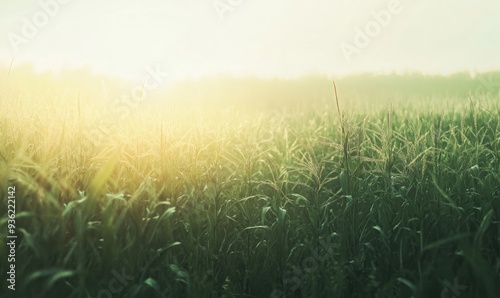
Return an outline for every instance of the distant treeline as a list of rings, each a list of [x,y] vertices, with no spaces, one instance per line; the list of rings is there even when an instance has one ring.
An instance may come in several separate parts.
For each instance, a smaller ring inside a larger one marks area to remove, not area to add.
[[[335,79],[339,92],[343,98],[354,100],[407,100],[429,98],[472,98],[485,95],[498,96],[500,91],[500,72],[481,73],[473,78],[469,73],[459,73],[447,76],[436,75],[432,76],[417,74],[398,74],[382,75],[368,74],[354,75],[337,78],[330,78],[323,76],[308,76],[296,79],[235,78],[228,77],[210,78],[186,81],[176,84],[168,92],[175,98],[187,98],[204,99],[209,98],[223,100],[227,99],[258,100],[276,100],[280,102],[284,99],[293,101],[300,100],[332,98],[332,80]]]
[[[500,96],[500,71],[483,73],[472,76],[468,71],[449,75],[424,75],[417,73],[395,74],[362,74],[339,77],[314,75],[305,76],[294,79],[247,77],[215,76],[198,79],[189,79],[162,87],[156,90],[150,91],[144,99],[152,101],[170,100],[191,103],[195,102],[224,103],[234,102],[268,106],[281,105],[287,102],[306,102],[331,99],[333,94],[332,89],[332,80],[335,79],[341,98],[347,102],[395,102],[431,99],[477,99],[484,96],[495,97]],[[66,71],[58,76],[44,74],[36,75],[32,68],[25,65],[9,71],[8,66],[4,65],[0,67],[0,93],[25,93],[31,97],[41,94],[40,90],[46,88],[50,91],[62,87],[70,97],[79,93],[82,99],[119,100],[131,92],[135,84],[118,79],[108,78],[102,75],[96,75],[85,69]]]

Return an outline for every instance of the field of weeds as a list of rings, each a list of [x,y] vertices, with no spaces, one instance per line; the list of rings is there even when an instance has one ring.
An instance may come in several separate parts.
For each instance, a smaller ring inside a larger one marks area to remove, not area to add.
[[[331,82],[324,83],[325,97],[289,101],[281,97],[269,109],[267,101],[237,106],[206,102],[195,105],[180,102],[137,104],[119,113],[97,100],[91,101],[76,92],[36,91],[23,97],[12,80],[3,93],[0,110],[0,233],[3,243],[15,237],[16,297],[478,297],[498,297],[500,280],[500,108],[498,95],[451,96],[439,95],[437,99],[408,102],[372,102],[372,108],[349,106],[348,82],[337,82],[339,91],[337,103]],[[7,290],[10,247],[4,243],[0,246],[1,298],[14,293]],[[15,223],[5,207],[15,201]],[[391,90],[380,89],[366,91],[376,97]]]

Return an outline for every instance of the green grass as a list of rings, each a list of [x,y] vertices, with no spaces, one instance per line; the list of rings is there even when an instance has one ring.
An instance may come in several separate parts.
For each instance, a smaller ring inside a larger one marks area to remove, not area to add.
[[[16,297],[454,297],[498,297],[500,277],[500,108],[497,100],[476,99],[451,110],[444,104],[394,105],[384,104],[374,111],[337,108],[332,98],[312,104],[299,103],[270,111],[202,106],[195,109],[172,105],[165,109],[147,105],[121,120],[92,105],[70,100],[61,105],[56,103],[30,104],[15,101],[2,107],[0,119],[0,184],[1,205],[6,207],[7,185],[16,186],[18,243],[16,260],[17,286]],[[3,273],[7,269],[6,244],[0,246],[0,268]],[[6,240],[7,216],[2,210],[0,221],[1,238]],[[109,132],[95,132],[104,121],[115,121]],[[1,278],[0,296],[8,297],[6,278]],[[460,292],[454,294],[450,286],[459,285]],[[450,104],[465,102],[457,99]]]

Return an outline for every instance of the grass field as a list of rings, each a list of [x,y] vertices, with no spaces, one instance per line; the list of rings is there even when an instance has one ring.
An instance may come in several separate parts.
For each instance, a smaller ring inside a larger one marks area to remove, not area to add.
[[[237,104],[229,105],[222,101],[168,101],[168,105],[155,101],[140,103],[118,114],[96,98],[102,93],[98,90],[78,95],[77,89],[23,91],[23,78],[10,78],[4,89],[0,109],[0,233],[3,243],[8,234],[7,193],[15,197],[16,297],[500,297],[500,105],[498,90],[473,93],[480,83],[463,84],[458,78],[422,78],[412,75],[404,77],[364,77],[357,80],[338,80],[338,107],[330,80],[311,79],[304,84],[304,89],[275,94],[277,99],[265,97],[272,92],[255,82],[261,97],[252,99],[253,92]],[[0,297],[7,297],[8,246],[0,245]]]

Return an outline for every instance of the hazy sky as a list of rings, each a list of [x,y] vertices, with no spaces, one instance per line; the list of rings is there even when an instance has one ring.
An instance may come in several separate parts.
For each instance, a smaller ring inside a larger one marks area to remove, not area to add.
[[[115,0],[43,0],[39,1],[19,0],[0,0],[0,61],[7,65],[14,56],[16,63],[33,62],[37,67],[58,69],[63,66],[88,66],[96,70],[136,79],[142,77],[148,66],[158,66],[175,79],[190,76],[227,73],[240,75],[281,76],[293,76],[308,73],[343,74],[364,71],[420,71],[428,73],[446,73],[465,70],[483,71],[500,68],[500,0],[467,1],[463,0],[421,1],[412,0],[350,1],[318,0],[313,1],[295,0]]]

